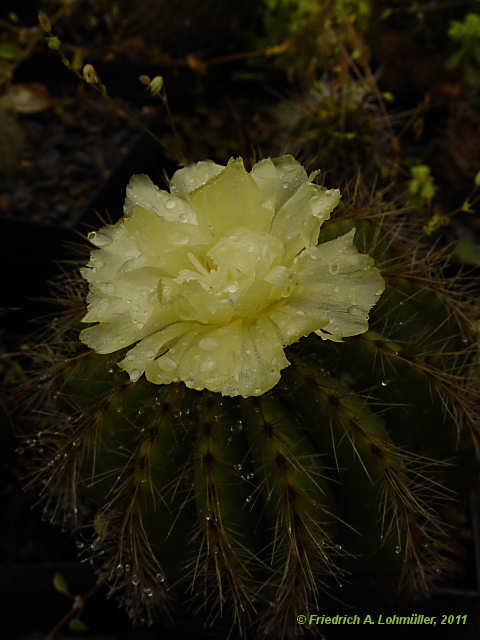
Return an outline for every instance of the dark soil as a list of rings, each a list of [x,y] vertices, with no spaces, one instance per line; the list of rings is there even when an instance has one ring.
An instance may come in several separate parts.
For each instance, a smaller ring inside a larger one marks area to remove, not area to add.
[[[139,134],[138,128],[124,116],[127,107],[119,98],[107,102],[89,88],[79,85],[72,96],[54,98],[54,107],[36,114],[21,114],[16,118],[24,139],[17,142],[21,147],[19,162],[5,170],[0,177],[0,218],[66,228],[72,228],[82,217],[84,211],[101,186],[115,170]],[[0,147],[2,144],[2,133],[0,124]]]

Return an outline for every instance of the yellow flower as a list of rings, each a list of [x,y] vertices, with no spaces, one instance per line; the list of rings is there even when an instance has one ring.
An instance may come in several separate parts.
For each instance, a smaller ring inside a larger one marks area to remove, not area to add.
[[[284,353],[284,347],[314,332],[322,338],[342,342],[342,337],[360,334],[368,330],[368,313],[384,290],[384,281],[370,257],[359,253],[353,245],[354,230],[317,246],[320,227],[340,201],[340,193],[314,184],[303,168],[292,156],[260,160],[248,173],[241,159],[231,159],[226,167],[207,160],[179,169],[170,180],[170,193],[156,187],[146,175],[133,175],[127,188],[123,219],[89,235],[94,246],[88,265],[80,271],[89,283],[88,310],[82,322],[99,323],[82,331],[79,339],[101,355],[133,345],[119,365],[135,382],[144,372],[148,381],[160,385],[182,380],[190,389],[207,389],[229,396],[256,396],[265,393],[279,381],[281,370],[289,365]]]

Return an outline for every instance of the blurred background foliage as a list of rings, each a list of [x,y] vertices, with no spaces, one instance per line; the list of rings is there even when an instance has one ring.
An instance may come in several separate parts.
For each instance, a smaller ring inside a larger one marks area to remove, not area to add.
[[[393,207],[423,226],[426,242],[455,244],[458,264],[480,266],[480,0],[243,0],[237,3],[220,0],[28,0],[20,2],[4,0],[0,17],[0,224],[10,221],[72,229],[94,209],[119,217],[125,178],[121,175],[117,201],[103,191],[125,161],[129,173],[143,171],[142,155],[155,156],[152,177],[161,185],[164,169],[170,173],[180,165],[208,158],[225,163],[231,155],[249,158],[251,163],[264,156],[291,153],[312,169],[321,169],[320,180],[350,193],[360,190],[370,195],[367,206]],[[12,527],[6,527],[0,546],[2,563],[15,556],[25,563],[67,559],[72,552],[28,511],[28,499],[18,500],[22,464],[13,464],[11,458],[3,462],[4,498],[15,507]],[[9,413],[0,402],[5,450],[13,443]],[[10,356],[2,355],[0,369],[11,386]],[[0,334],[0,341],[11,352],[12,340]],[[49,588],[54,594],[53,569]],[[19,532],[18,521],[27,523]]]

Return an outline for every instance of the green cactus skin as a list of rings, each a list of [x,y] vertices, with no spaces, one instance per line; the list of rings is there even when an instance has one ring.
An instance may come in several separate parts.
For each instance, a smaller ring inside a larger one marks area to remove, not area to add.
[[[153,386],[143,378],[134,384],[115,366],[120,354],[98,355],[78,343],[78,319],[84,314],[82,284],[75,276],[63,275],[67,313],[51,329],[47,350],[36,354],[39,372],[25,391],[37,390],[33,406],[42,409],[35,438],[42,441],[43,455],[33,445],[31,486],[40,488],[45,512],[53,522],[61,522],[84,540],[89,527],[93,531],[86,556],[134,618],[147,621],[168,616],[178,598],[212,625],[221,618],[242,638],[252,625],[268,637],[283,638],[303,632],[295,620],[298,613],[318,612],[331,595],[342,598],[342,584],[353,577],[374,575],[380,588],[426,594],[449,568],[448,544],[452,534],[441,518],[442,504],[454,497],[453,490],[466,484],[479,449],[479,396],[475,296],[469,280],[441,275],[450,255],[449,248],[433,250],[395,213],[372,213],[371,208],[350,202],[321,230],[320,243],[333,238],[356,226],[356,248],[373,256],[386,282],[386,291],[370,314],[369,332],[332,344],[312,335],[287,348],[290,366],[283,371],[280,383],[263,396],[244,399],[190,390],[181,383]]]

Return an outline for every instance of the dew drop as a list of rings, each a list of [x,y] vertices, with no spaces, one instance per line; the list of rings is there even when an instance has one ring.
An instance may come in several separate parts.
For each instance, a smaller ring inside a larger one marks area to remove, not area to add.
[[[164,583],[166,579],[165,576],[160,573],[156,573],[155,578],[156,581],[160,583]]]
[[[24,453],[24,449],[23,447],[19,447],[15,449],[15,453],[19,455],[22,455]]]
[[[241,420],[237,420],[232,426],[231,424],[230,431],[233,432],[241,432],[243,429],[243,424]]]
[[[215,339],[210,337],[206,337],[201,340],[198,342],[200,348],[205,350],[209,350],[216,349],[218,346],[218,341]]]
[[[400,554],[401,550],[401,549],[400,545],[396,545],[395,550],[395,554],[398,555]]]
[[[83,542],[79,541],[76,542],[76,547],[79,549],[83,549],[85,545]]]
[[[131,565],[127,563],[124,568],[125,572],[125,573],[129,573],[131,569]]]
[[[246,477],[247,480],[250,480],[254,478],[254,474],[255,473],[251,472],[247,474]]]
[[[331,263],[328,268],[331,275],[336,275],[339,271],[339,264],[337,263]]]
[[[153,590],[150,588],[145,588],[143,592],[145,596],[149,598],[153,597]]]
[[[242,469],[242,465],[240,464],[237,464],[233,465],[233,467],[236,471],[240,472]]]
[[[93,231],[88,234],[88,240],[93,244],[98,247],[103,247],[111,243],[111,238],[106,234],[99,231],[97,232]]]
[[[382,387],[386,387],[388,384],[388,382],[384,380],[382,380],[380,384],[381,384]]]
[[[121,575],[123,575],[124,569],[123,565],[122,564],[118,564],[115,569],[116,574],[120,576]]]
[[[132,585],[136,587],[137,586],[139,585],[140,581],[137,575],[133,573],[131,581]]]

